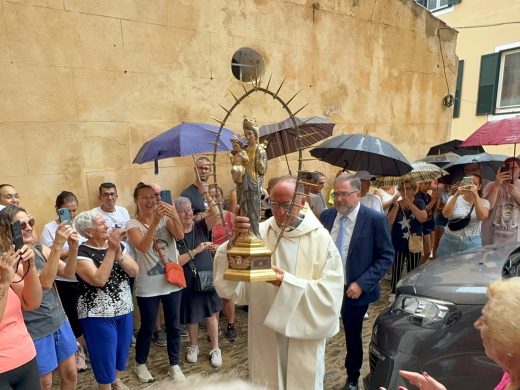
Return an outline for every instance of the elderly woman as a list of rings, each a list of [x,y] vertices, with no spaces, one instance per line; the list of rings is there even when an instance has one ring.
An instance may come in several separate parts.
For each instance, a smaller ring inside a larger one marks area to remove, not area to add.
[[[444,233],[440,240],[437,255],[442,256],[454,253],[468,249],[482,246],[481,235],[481,229],[482,221],[487,219],[489,211],[489,201],[481,198],[482,178],[478,175],[471,175],[471,184],[467,185],[459,185],[454,195],[450,197],[442,212],[443,216],[449,220],[444,229]]]
[[[61,389],[75,389],[77,377],[75,358],[77,347],[75,338],[59,299],[54,283],[56,275],[69,278],[73,276],[76,268],[76,257],[79,241],[79,237],[69,224],[62,223],[57,230],[55,238],[51,248],[34,243],[32,228],[35,222],[23,208],[12,205],[2,210],[3,217],[10,223],[16,221],[20,222],[23,235],[23,242],[34,250],[35,255],[34,260],[43,292],[41,305],[38,309],[31,311],[24,311],[23,315],[28,330],[34,342],[37,354],[36,354],[40,375],[41,388],[50,390],[52,386],[52,372],[59,367]],[[71,249],[71,254],[67,263],[60,260],[61,251],[67,240]],[[4,250],[13,244],[10,238],[0,243]]]
[[[516,277],[508,280],[494,282],[488,288],[488,294],[489,300],[483,309],[480,317],[474,324],[475,328],[480,331],[481,336],[486,355],[505,371],[500,383],[493,390],[515,390],[520,388],[520,318],[518,314],[520,310],[520,278]],[[400,371],[401,375],[422,390],[447,390],[444,386],[426,373],[421,374],[407,371]]]
[[[125,252],[121,240],[124,229],[116,229],[109,231],[104,219],[101,215],[92,211],[87,211],[79,214],[75,219],[75,225],[78,232],[88,239],[78,248],[78,263],[76,272],[78,279],[80,292],[77,305],[78,315],[84,334],[94,375],[97,382],[99,390],[115,389],[119,390],[128,389],[118,377],[125,368],[128,356],[133,328],[133,306],[129,278],[137,275],[139,267],[132,257]]]
[[[403,181],[398,187],[398,191],[401,195],[400,200],[394,202],[390,207],[388,214],[388,221],[391,228],[391,237],[395,252],[395,257],[392,266],[391,293],[390,300],[394,298],[397,283],[400,279],[404,264],[406,260],[408,272],[417,267],[421,258],[421,250],[417,254],[409,250],[409,239],[413,235],[422,237],[423,231],[422,223],[426,221],[427,217],[426,206],[423,200],[413,198],[417,189],[417,184],[409,181]]]
[[[210,208],[203,220],[193,222],[193,213],[190,200],[184,197],[179,197],[174,202],[183,226],[184,236],[183,240],[177,240],[177,247],[180,253],[179,262],[183,265],[187,286],[182,296],[181,315],[181,322],[187,325],[190,342],[187,352],[186,360],[190,363],[197,363],[199,350],[198,343],[198,323],[205,319],[211,344],[210,359],[212,367],[218,367],[222,365],[222,358],[218,340],[218,320],[217,315],[222,308],[222,302],[215,291],[207,292],[198,292],[194,290],[194,279],[192,269],[193,265],[197,271],[213,271],[213,260],[210,250],[212,246],[210,232],[217,219],[214,200],[207,197]]]
[[[169,366],[169,375],[175,382],[184,381],[185,377],[179,365],[180,338],[179,329],[180,311],[182,288],[177,285],[168,283],[165,276],[164,262],[178,262],[178,254],[175,243],[175,238],[183,238],[182,226],[176,211],[173,206],[159,200],[152,186],[138,182],[133,195],[137,210],[136,218],[129,220],[126,225],[128,237],[131,245],[135,248],[137,261],[139,265],[139,273],[135,282],[135,293],[141,318],[141,325],[136,338],[136,351],[134,371],[140,382],[146,383],[154,380],[146,365],[160,302],[163,307],[166,331],[166,337]]]
[[[22,310],[29,311],[37,309],[40,305],[42,298],[42,291],[34,260],[34,251],[26,244],[19,250],[15,251],[9,244],[11,240],[8,215],[0,212],[0,240],[2,253],[0,257],[0,345],[2,349],[0,356],[0,388],[17,390],[36,389],[40,388],[40,380],[35,347],[23,319]]]

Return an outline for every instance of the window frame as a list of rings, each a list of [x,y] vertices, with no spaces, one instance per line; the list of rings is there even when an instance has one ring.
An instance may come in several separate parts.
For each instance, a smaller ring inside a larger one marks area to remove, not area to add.
[[[495,103],[494,112],[495,114],[499,114],[516,113],[520,112],[520,102],[513,106],[500,107],[500,102],[501,98],[503,83],[504,72],[505,60],[505,56],[515,53],[520,53],[520,48],[518,45],[517,47],[499,51],[500,55],[499,65],[499,69],[497,81],[496,99]]]

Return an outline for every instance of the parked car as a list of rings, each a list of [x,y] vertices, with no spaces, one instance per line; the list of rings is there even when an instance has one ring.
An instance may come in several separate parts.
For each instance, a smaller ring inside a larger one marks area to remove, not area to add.
[[[487,300],[486,290],[490,282],[519,275],[520,251],[518,245],[504,247],[490,246],[463,252],[431,261],[408,274],[399,282],[394,303],[379,315],[373,327],[369,353],[370,372],[364,379],[364,387],[368,390],[377,390],[382,385],[390,390],[409,384],[397,373],[401,369],[420,372],[426,371],[445,385],[449,390],[480,389],[493,389],[500,379],[502,373],[500,368],[486,356],[479,333],[473,326]]]

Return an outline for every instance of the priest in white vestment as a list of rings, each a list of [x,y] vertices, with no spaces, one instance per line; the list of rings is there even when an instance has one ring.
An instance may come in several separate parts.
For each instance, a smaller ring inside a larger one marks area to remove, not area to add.
[[[286,229],[278,247],[272,256],[272,265],[279,279],[272,283],[263,282],[249,283],[224,280],[223,273],[228,268],[227,243],[222,244],[216,254],[214,264],[214,283],[218,293],[222,298],[233,299],[236,304],[249,304],[248,327],[249,375],[252,382],[266,385],[270,389],[322,389],[325,370],[325,341],[339,332],[339,317],[344,291],[344,280],[342,262],[335,244],[328,233],[305,203],[305,198],[297,196],[296,204],[291,213],[300,216],[301,220],[292,217],[289,221],[290,228]],[[271,193],[271,208],[274,216],[260,224],[260,233],[267,247],[273,249],[282,225],[287,215],[296,185],[294,178],[285,177],[275,184]],[[237,217],[235,221],[234,238],[248,229],[247,217]]]

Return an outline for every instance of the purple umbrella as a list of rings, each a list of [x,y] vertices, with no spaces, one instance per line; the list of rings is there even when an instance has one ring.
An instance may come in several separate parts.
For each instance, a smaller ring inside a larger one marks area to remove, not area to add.
[[[213,153],[216,142],[218,144],[217,151],[232,151],[232,145],[230,139],[236,135],[229,129],[223,128],[219,139],[217,139],[218,135],[219,127],[204,123],[183,122],[146,142],[140,149],[132,163],[140,164],[152,161],[155,161],[155,173],[158,174],[158,160],[173,157],[187,156],[196,154]]]

